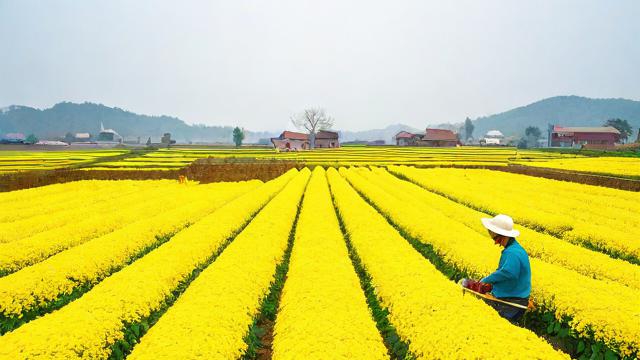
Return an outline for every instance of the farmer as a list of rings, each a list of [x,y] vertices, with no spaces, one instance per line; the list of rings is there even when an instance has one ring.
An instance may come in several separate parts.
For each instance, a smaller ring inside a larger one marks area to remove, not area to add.
[[[519,235],[519,231],[513,229],[513,221],[511,217],[502,214],[491,218],[482,218],[481,222],[488,231],[495,244],[503,247],[497,270],[480,281],[492,285],[492,294],[497,298],[508,302],[528,306],[531,287],[531,272],[529,260],[527,253],[515,239]],[[495,301],[487,301],[491,306],[495,308],[500,315],[512,322],[517,322],[524,314],[526,310]]]

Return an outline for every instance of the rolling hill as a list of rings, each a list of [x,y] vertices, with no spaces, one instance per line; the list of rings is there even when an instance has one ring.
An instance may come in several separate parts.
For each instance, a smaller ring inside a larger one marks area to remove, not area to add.
[[[600,126],[609,118],[619,118],[627,120],[631,125],[634,131],[631,139],[635,139],[640,123],[640,101],[621,99],[597,99],[575,96],[557,96],[535,102],[531,104],[486,117],[479,117],[473,121],[475,126],[474,137],[478,137],[493,129],[501,130],[505,135],[522,135],[527,126],[538,126],[545,134],[548,124],[553,124],[565,126]]]

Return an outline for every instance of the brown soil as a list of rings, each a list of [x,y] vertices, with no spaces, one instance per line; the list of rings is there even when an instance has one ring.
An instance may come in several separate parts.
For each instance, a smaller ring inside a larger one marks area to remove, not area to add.
[[[273,338],[274,322],[268,319],[263,319],[256,325],[263,330],[263,334],[260,338],[261,348],[257,350],[256,360],[270,360],[272,357],[272,348]]]

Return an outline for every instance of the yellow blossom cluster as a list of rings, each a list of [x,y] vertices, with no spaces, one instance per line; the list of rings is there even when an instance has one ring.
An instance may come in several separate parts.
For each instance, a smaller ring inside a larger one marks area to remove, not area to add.
[[[165,313],[157,324],[144,336],[131,354],[130,359],[238,359],[243,353],[247,345],[243,339],[255,316],[259,313],[261,301],[268,293],[270,284],[273,280],[277,264],[283,259],[300,201],[309,177],[310,170],[305,169],[282,190],[278,195],[274,197],[211,265],[201,273],[174,305]]]
[[[24,208],[30,208],[38,205],[39,201],[45,201],[55,196],[65,193],[70,189],[78,186],[78,184],[83,184],[83,187],[88,188],[92,187],[95,188],[103,186],[104,181],[92,180],[85,180],[76,182],[58,183],[40,187],[36,187],[6,192],[0,192],[0,209],[2,209],[2,216],[7,215],[6,209],[12,209],[15,211],[19,211]],[[25,204],[23,199],[29,199],[32,200]]]
[[[19,316],[23,313],[54,300],[64,294],[68,294],[78,287],[97,282],[125,264],[134,256],[147,247],[153,245],[159,237],[166,236],[178,231],[186,225],[197,221],[204,216],[212,212],[230,200],[258,186],[262,182],[255,180],[250,182],[228,183],[218,183],[179,188],[170,188],[166,195],[180,198],[183,204],[174,208],[166,208],[150,217],[141,219],[112,232],[57,254],[39,263],[25,268],[10,275],[0,278],[0,314],[7,316]]]
[[[387,351],[367,305],[366,300],[348,253],[344,238],[332,203],[324,170],[320,167],[315,167],[307,189],[296,229],[295,238],[286,282],[283,289],[274,330],[273,351],[273,359],[296,359],[302,356],[306,359],[384,359],[388,358]]]
[[[130,194],[132,190],[138,190],[147,185],[148,181],[140,181],[126,180],[120,181],[85,180],[69,183],[51,185],[24,190],[14,191],[0,194],[0,228],[4,228],[10,223],[22,221],[39,215],[42,221],[37,224],[39,226],[51,218],[51,214],[73,209],[91,204],[95,204],[105,200],[114,200],[120,193]],[[13,241],[34,233],[34,228],[27,224],[26,228],[14,227],[19,232],[7,233],[3,231],[0,235],[0,243]],[[7,199],[3,200],[4,196],[9,194],[18,196],[11,196],[12,200]],[[169,181],[163,180],[156,183],[169,183]]]
[[[503,213],[510,214],[517,222],[532,228],[548,231],[574,243],[586,243],[610,252],[617,253],[640,259],[640,215],[640,193],[600,187],[488,170],[470,169],[417,169],[403,166],[399,167],[391,166],[390,170],[406,176],[427,189],[441,193],[457,201],[492,214]]]
[[[612,280],[640,290],[640,266],[618,259],[611,258],[605,254],[587,249],[583,247],[569,243],[548,234],[542,233],[526,228],[521,228],[519,242],[527,251],[530,256],[574,270],[586,276],[595,278]],[[408,203],[417,202],[460,222],[484,236],[488,232],[478,219],[484,217],[492,217],[488,214],[480,212],[428,191],[410,182],[401,180],[380,168],[373,168],[371,172],[364,168],[359,168],[358,173],[389,193]]]
[[[14,272],[26,266],[39,262],[57,253],[118,229],[130,223],[151,217],[159,211],[163,211],[179,205],[185,200],[179,196],[170,196],[170,194],[183,193],[195,195],[198,191],[195,186],[186,187],[175,182],[161,182],[165,185],[154,184],[131,193],[122,201],[107,201],[96,207],[87,206],[71,213],[57,213],[53,216],[45,214],[52,218],[65,219],[65,224],[59,227],[53,226],[47,230],[22,239],[0,244],[0,272]]]
[[[492,308],[472,296],[461,297],[459,286],[445,277],[428,261],[415,251],[397,231],[386,222],[384,218],[361,198],[334,169],[329,169],[328,176],[335,202],[346,228],[349,238],[364,266],[371,276],[373,284],[382,304],[389,310],[389,318],[399,334],[409,345],[409,351],[419,359],[467,359],[471,358],[494,359],[560,359],[569,357],[556,351],[547,343],[528,330],[517,327],[500,317]]]
[[[611,175],[619,175],[636,177],[640,177],[640,158],[636,157],[580,157],[578,158],[567,158],[553,159],[538,161],[521,161],[520,164],[529,166],[567,170],[600,174]]]
[[[623,356],[629,356],[640,351],[640,291],[614,282],[594,279],[557,265],[535,258],[531,258],[532,278],[532,296],[538,305],[554,311],[558,320],[566,316],[571,317],[570,325],[579,335],[603,342]],[[449,264],[465,270],[478,277],[484,276],[495,270],[501,252],[489,239],[455,219],[416,202],[410,205],[365,179],[355,171],[342,168],[341,172],[357,190],[361,192],[408,234],[431,246]]]
[[[35,170],[45,170],[68,167],[72,165],[78,165],[89,162],[96,161],[103,157],[111,157],[124,154],[129,152],[129,150],[123,149],[112,149],[106,150],[102,149],[100,150],[78,151],[7,151],[5,150],[0,153],[0,173],[9,172]]]
[[[269,149],[242,149],[182,148],[162,149],[117,161],[100,162],[95,164],[94,169],[150,169],[159,170],[185,167],[195,160],[210,157],[216,158],[243,157],[268,160],[274,159],[304,162],[308,165],[335,166],[364,165],[374,164],[379,165],[407,164],[411,165],[444,166],[448,165],[505,166],[509,163],[510,159],[517,157],[517,150],[513,148],[490,148],[470,147],[460,148],[398,147],[346,147],[342,148],[317,148],[312,151],[294,151],[288,152]],[[562,155],[538,152],[529,157],[536,158],[558,157]]]
[[[8,218],[0,223],[0,243],[7,243],[35,235],[41,232],[71,224],[88,214],[98,214],[111,210],[113,206],[121,201],[128,203],[127,197],[138,192],[161,188],[164,185],[168,185],[170,181],[125,181],[121,183],[114,181],[102,181],[102,190],[98,191],[95,182],[77,182],[75,186],[68,186],[65,192],[47,197],[43,199],[32,196],[23,196],[12,205],[0,207],[0,218]],[[62,199],[66,198],[76,199],[77,203],[68,204]],[[60,205],[62,202],[63,208],[56,211],[55,207]],[[19,204],[26,204],[25,208],[20,207]],[[54,210],[57,216],[50,216]]]
[[[291,170],[283,175],[233,200],[176,235],[169,241],[120,271],[105,279],[82,297],[59,310],[32,321],[15,330],[0,337],[0,359],[65,358],[105,359],[110,355],[110,346],[124,337],[123,326],[149,317],[151,313],[161,308],[174,289],[199,266],[205,264],[207,260],[265,204],[283,188],[296,174],[298,170]]]

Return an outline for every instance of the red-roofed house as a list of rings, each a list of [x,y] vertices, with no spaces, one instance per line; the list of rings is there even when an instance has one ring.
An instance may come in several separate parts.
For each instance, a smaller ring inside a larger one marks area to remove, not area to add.
[[[282,151],[293,151],[304,150],[309,149],[309,140],[307,134],[289,131],[283,131],[279,137],[275,138],[271,138],[271,142],[273,143],[274,147],[279,149]]]
[[[309,135],[303,133],[288,131],[283,131],[279,137],[270,139],[274,146],[282,151],[291,151],[306,150],[310,149],[310,144]],[[316,133],[315,138],[315,148],[335,148],[340,147],[339,138],[339,134],[333,131],[321,130]]]
[[[395,137],[397,146],[417,146],[440,147],[455,147],[458,143],[458,139],[456,135],[453,131],[444,129],[437,129],[427,128],[424,134],[416,134],[403,131],[399,132]]]
[[[612,127],[565,127],[554,125],[551,134],[551,147],[579,147],[585,145],[591,145],[597,147],[614,147],[615,143],[619,141],[620,137],[620,132],[616,129]]]
[[[315,138],[315,148],[335,148],[340,147],[339,138],[339,134],[336,132],[324,130],[321,130],[316,133]]]
[[[444,129],[435,129],[427,128],[424,136],[418,141],[418,145],[434,147],[455,147],[458,143],[458,139],[456,135],[453,131]]]
[[[422,134],[416,134],[405,131],[400,131],[399,133],[395,135],[396,145],[399,146],[416,146],[417,142],[420,138]]]

